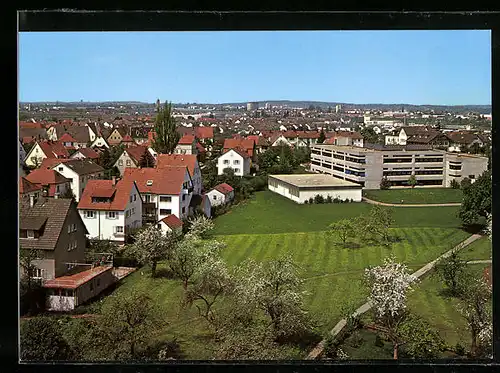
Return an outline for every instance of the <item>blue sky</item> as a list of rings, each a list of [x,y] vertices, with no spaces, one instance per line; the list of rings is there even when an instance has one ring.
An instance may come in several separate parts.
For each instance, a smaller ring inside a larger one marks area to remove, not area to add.
[[[395,103],[444,105],[491,104],[491,33],[485,30],[457,31],[330,31],[210,32],[139,32],[19,33],[19,101],[135,101],[154,102],[158,98],[175,102],[218,103],[275,100],[303,100],[354,103]]]

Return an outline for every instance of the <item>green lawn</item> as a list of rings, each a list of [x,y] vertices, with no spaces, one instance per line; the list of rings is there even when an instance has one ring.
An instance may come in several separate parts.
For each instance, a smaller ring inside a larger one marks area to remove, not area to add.
[[[492,258],[492,244],[488,237],[483,237],[471,244],[462,250],[461,251],[462,257],[467,260],[487,260]]]
[[[251,199],[232,208],[228,213],[216,218],[216,226],[214,234],[219,235],[242,234],[264,234],[294,232],[304,232],[323,231],[328,229],[329,224],[336,220],[358,216],[367,213],[372,206],[366,203],[325,204],[301,205],[270,191],[256,192]],[[455,228],[460,227],[461,223],[457,216],[459,207],[427,207],[407,209],[401,208],[393,208],[393,216],[395,220],[394,227],[426,227]]]
[[[374,190],[364,190],[363,195],[368,198],[379,202],[400,204],[402,199],[404,204],[428,204],[451,203],[461,203],[463,195],[461,189],[443,188],[416,188],[412,189],[407,189]]]

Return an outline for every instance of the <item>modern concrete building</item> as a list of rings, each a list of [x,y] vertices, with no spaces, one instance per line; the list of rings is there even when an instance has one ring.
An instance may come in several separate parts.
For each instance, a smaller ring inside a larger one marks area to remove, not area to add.
[[[358,184],[332,177],[328,175],[312,174],[297,174],[293,175],[268,175],[268,186],[269,190],[288,198],[298,203],[303,203],[319,194],[326,198],[329,196],[333,199],[337,198],[341,200],[352,200],[359,203],[362,199],[362,187]]]
[[[411,175],[415,175],[417,182],[417,187],[449,187],[452,180],[460,181],[466,177],[474,180],[487,169],[488,158],[474,155],[450,153],[442,150],[433,149],[429,146],[421,145],[391,146],[372,146],[363,148],[351,146],[325,145],[316,145],[311,148],[311,171],[328,174],[341,179],[357,183],[366,189],[379,189],[382,178],[387,177],[393,187],[405,187]]]

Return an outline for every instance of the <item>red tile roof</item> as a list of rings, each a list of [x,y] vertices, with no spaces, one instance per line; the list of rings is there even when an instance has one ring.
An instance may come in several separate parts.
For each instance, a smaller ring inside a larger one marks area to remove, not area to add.
[[[22,128],[43,128],[41,124],[41,123],[38,122],[34,123],[31,121],[19,121],[19,127]]]
[[[223,194],[227,194],[233,191],[234,191],[233,187],[226,183],[222,183],[214,187],[214,189],[218,191]]]
[[[176,216],[172,214],[170,214],[161,220],[161,222],[164,222],[169,228],[174,229],[179,228],[183,226],[183,222]]]
[[[302,138],[300,139],[307,138],[319,138],[319,132],[315,131],[286,131],[281,134],[286,138]]]
[[[36,169],[26,176],[26,179],[32,183],[44,185],[56,184],[60,184],[69,182],[71,181],[54,170],[44,169],[40,169]]]
[[[24,177],[20,177],[19,186],[19,193],[22,194],[38,191],[42,189],[42,187],[40,184],[36,184],[31,182]]]
[[[196,127],[195,131],[196,136],[201,139],[207,139],[205,138],[213,139],[214,135],[213,127]]]
[[[253,155],[253,148],[254,150],[255,141],[251,139],[244,139],[234,138],[232,139],[225,139],[224,142],[223,149],[226,151],[230,149],[240,148],[246,152],[251,158]]]
[[[122,142],[134,142],[133,138],[129,135],[127,134],[122,138]]]
[[[81,153],[85,158],[96,159],[100,158],[99,157],[99,155],[96,151],[91,148],[81,148],[74,154],[78,153]]]
[[[197,163],[197,159],[196,155],[167,154],[158,154],[156,161],[156,167],[161,168],[173,166],[180,166],[187,167],[191,176],[194,175],[194,171]]]
[[[56,142],[48,141],[43,141],[45,142],[40,142],[38,143],[43,151],[47,158],[68,158],[69,156],[68,150],[60,143]]]
[[[136,183],[140,193],[145,193],[169,195],[180,195],[186,172],[190,173],[187,168],[182,166],[171,166],[173,167],[151,168],[125,168],[123,176],[123,180],[134,180]],[[146,184],[148,180],[153,181],[151,186]]]
[[[59,138],[59,142],[76,142],[76,141],[70,134],[66,133],[65,133]]]
[[[241,156],[246,159],[246,158],[250,158],[250,155],[244,150],[240,148],[232,148],[228,149],[224,149],[223,151],[223,154],[227,153],[228,151],[232,150]]]
[[[129,179],[125,180],[125,179],[118,181],[114,187],[112,180],[93,180],[89,180],[85,188],[77,207],[79,209],[103,210],[118,211],[123,211],[125,210],[130,197],[130,193],[134,184],[133,180]],[[92,197],[100,197],[111,198],[111,202],[92,202]]]
[[[75,274],[58,277],[51,280],[46,281],[43,285],[43,287],[48,288],[76,289],[104,272],[113,270],[111,266],[99,266]]]
[[[196,145],[196,147],[199,153],[203,153],[207,151],[206,150],[201,144],[197,142]]]
[[[135,146],[127,148],[123,151],[125,152],[138,164],[140,160],[145,153],[149,151],[147,146],[139,145],[140,146]]]
[[[185,135],[181,137],[178,143],[178,144],[183,145],[191,145],[195,140],[195,136],[191,135]]]
[[[335,140],[338,138],[335,137],[330,137],[324,140],[323,144],[333,145],[335,144]]]
[[[64,159],[50,158],[46,158],[44,159],[43,159],[41,164],[39,168],[42,169],[52,169],[52,168],[60,163],[64,163],[70,161],[70,159]]]
[[[23,144],[27,144],[31,143],[36,139],[33,137],[29,136],[25,136],[24,138],[23,136],[21,140]]]

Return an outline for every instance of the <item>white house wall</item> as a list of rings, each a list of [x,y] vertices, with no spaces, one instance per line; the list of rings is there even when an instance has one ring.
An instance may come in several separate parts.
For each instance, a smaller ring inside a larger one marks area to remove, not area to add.
[[[44,159],[48,157],[45,154],[42,150],[38,143],[36,143],[28,153],[25,160],[25,165],[35,167],[40,165],[43,160]]]
[[[343,200],[353,200],[356,202],[361,202],[362,196],[361,187],[358,189],[342,189],[320,190],[299,190],[299,196],[296,196],[290,193],[290,190],[288,186],[277,181],[278,187],[271,186],[273,185],[268,185],[269,190],[281,195],[294,201],[301,204],[308,200],[312,197],[313,199],[317,194],[322,195],[325,199],[330,195],[332,199],[337,198]]]
[[[129,195],[129,199],[125,211],[130,211],[130,215],[127,217],[125,212],[125,226],[131,228],[138,228],[142,226],[142,203],[141,196],[139,192],[135,186],[131,190]],[[132,197],[132,202],[130,202],[130,197]],[[133,199],[135,195],[135,200]]]
[[[225,153],[218,158],[217,163],[218,175],[222,175],[225,168],[239,169],[237,173],[235,170],[235,175],[240,176],[246,175],[250,173],[250,161],[248,158],[244,158],[233,150],[229,150],[229,151]],[[228,161],[228,164],[224,164],[224,161]],[[234,161],[238,161],[238,164],[235,164]]]
[[[114,211],[117,217],[113,219],[107,218],[106,213],[108,211],[94,210],[94,218],[87,218],[84,212],[88,210],[79,209],[79,213],[87,229],[89,238],[97,238],[101,240],[108,240],[124,242],[125,237],[124,234],[116,234],[116,226],[123,226],[125,231],[125,216],[123,211]]]
[[[221,205],[226,203],[226,199],[224,194],[214,189],[206,194],[209,199],[212,206],[216,206]]]

